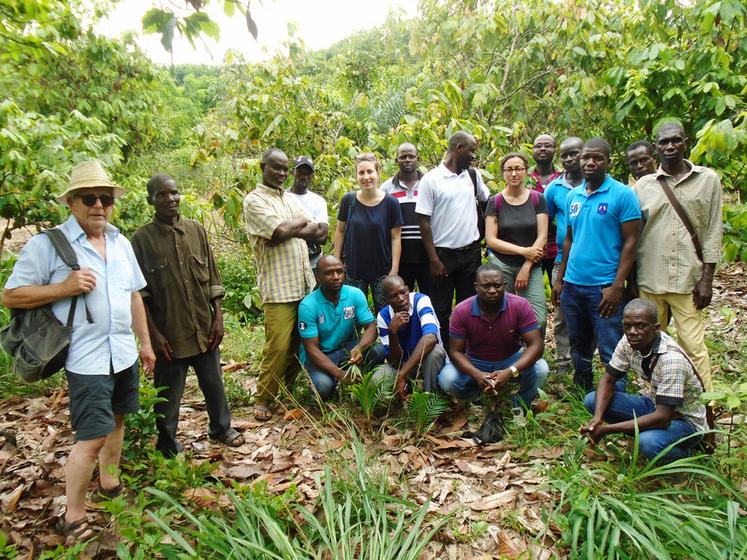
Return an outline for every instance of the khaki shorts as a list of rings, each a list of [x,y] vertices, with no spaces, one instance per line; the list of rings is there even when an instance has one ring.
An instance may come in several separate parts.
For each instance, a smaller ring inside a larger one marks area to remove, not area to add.
[[[75,441],[86,441],[106,436],[115,429],[114,414],[125,414],[139,411],[139,369],[137,360],[132,366],[115,374],[103,375],[82,375],[66,370],[70,401],[70,417]]]

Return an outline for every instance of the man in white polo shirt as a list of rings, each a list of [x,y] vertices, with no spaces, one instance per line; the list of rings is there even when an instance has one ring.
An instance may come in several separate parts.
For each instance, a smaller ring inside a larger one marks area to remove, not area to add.
[[[461,131],[454,134],[449,140],[446,156],[440,165],[423,176],[419,186],[420,193],[416,208],[423,242],[428,257],[432,283],[429,293],[441,327],[441,333],[444,344],[448,344],[449,322],[454,294],[458,303],[475,294],[475,273],[481,262],[480,240],[476,199],[482,202],[488,201],[489,192],[478,172],[474,171],[474,180],[470,175],[470,165],[474,160],[478,142],[469,132]]]

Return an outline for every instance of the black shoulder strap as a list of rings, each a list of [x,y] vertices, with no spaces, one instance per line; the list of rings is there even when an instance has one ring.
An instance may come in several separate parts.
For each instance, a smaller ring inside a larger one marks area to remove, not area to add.
[[[53,247],[58,255],[63,261],[68,266],[74,271],[81,270],[76,255],[65,234],[58,228],[50,228],[41,232],[47,235]],[[67,325],[71,326],[74,317],[78,296],[74,296],[72,300],[68,316]],[[93,323],[91,315],[84,295],[83,299],[86,313],[86,318],[89,323]]]
[[[476,200],[478,196],[478,192],[477,188],[478,186],[477,177],[477,173],[475,168],[469,167],[468,169],[468,173],[470,177],[473,184],[474,190],[474,194]]]
[[[52,228],[41,232],[48,236],[53,247],[65,264],[73,270],[79,270],[80,267],[77,260],[77,257],[65,234],[59,228]]]

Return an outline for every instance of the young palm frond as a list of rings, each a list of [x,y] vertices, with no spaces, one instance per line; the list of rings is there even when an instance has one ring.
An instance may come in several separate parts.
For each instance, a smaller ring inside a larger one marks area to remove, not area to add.
[[[375,412],[388,405],[393,395],[394,379],[392,375],[385,374],[376,377],[377,370],[375,370],[362,376],[360,382],[349,385],[348,391],[358,402],[365,416],[366,420],[370,422]]]
[[[407,422],[412,424],[417,435],[421,436],[428,432],[437,418],[448,409],[449,401],[437,393],[414,391],[410,396],[407,405],[407,414],[406,418]]]

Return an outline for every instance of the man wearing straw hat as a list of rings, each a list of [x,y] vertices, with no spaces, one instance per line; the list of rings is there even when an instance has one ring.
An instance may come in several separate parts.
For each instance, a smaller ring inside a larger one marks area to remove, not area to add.
[[[118,472],[124,432],[124,414],[138,411],[138,356],[146,372],[153,369],[155,359],[148,334],[145,312],[139,290],[146,285],[129,241],[109,222],[116,197],[126,192],[111,181],[99,161],[87,161],[73,168],[69,185],[56,198],[57,203],[66,203],[71,212],[70,218],[58,227],[66,236],[76,254],[80,269],[71,271],[57,254],[46,235],[36,235],[24,247],[2,294],[2,303],[9,308],[27,309],[49,304],[60,322],[66,321],[72,297],[81,295],[85,305],[76,306],[72,333],[65,368],[69,387],[71,424],[75,434],[75,441],[65,466],[66,492],[66,512],[57,529],[74,541],[90,538],[94,533],[87,521],[85,499],[97,460],[99,465],[99,497],[112,498],[124,491]],[[140,342],[139,354],[133,331]]]

